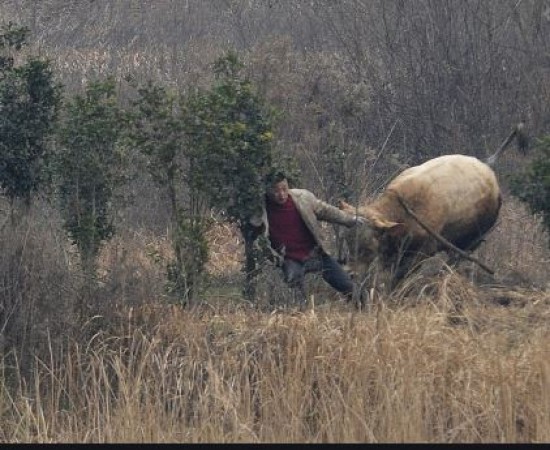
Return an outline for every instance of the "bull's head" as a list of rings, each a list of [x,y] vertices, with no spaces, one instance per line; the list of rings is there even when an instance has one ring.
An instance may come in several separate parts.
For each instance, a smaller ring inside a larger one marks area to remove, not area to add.
[[[365,274],[371,267],[374,261],[378,259],[381,255],[383,243],[386,238],[392,238],[402,234],[404,230],[403,224],[386,220],[367,206],[356,208],[341,200],[338,207],[350,214],[357,215],[364,218],[364,222],[357,223],[357,225],[346,230],[345,237],[348,249],[348,260],[351,270],[360,276]]]

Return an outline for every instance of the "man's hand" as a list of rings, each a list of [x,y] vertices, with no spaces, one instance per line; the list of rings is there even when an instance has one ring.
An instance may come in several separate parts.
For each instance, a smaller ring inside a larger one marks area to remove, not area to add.
[[[358,215],[354,215],[356,216],[353,216],[354,220],[354,222],[350,224],[350,227],[353,227],[359,225],[364,225],[368,223],[367,219],[362,216]]]
[[[276,267],[281,267],[283,266],[284,258],[283,254],[281,254],[269,246],[268,249],[269,253],[268,258]]]
[[[245,240],[249,241],[253,241],[257,239],[260,235],[262,233],[263,227],[261,226],[255,226],[251,223],[247,223],[244,228],[243,232],[243,236]]]
[[[273,257],[273,262],[275,266],[279,268],[283,267],[284,259],[281,255],[277,254],[276,253]]]

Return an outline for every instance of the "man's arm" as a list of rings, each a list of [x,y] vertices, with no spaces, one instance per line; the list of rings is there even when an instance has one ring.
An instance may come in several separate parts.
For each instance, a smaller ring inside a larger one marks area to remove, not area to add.
[[[357,223],[362,221],[363,219],[356,216],[348,213],[342,210],[319,199],[314,196],[314,211],[318,220],[322,220],[325,221],[340,224],[349,227],[355,226]]]
[[[281,252],[278,252],[272,248],[271,244],[266,235],[265,239],[257,239],[265,233],[265,225],[262,220],[254,220],[253,217],[245,226],[243,232],[245,240],[254,241],[257,248],[264,252],[264,256],[276,266],[281,268],[284,258],[284,246]],[[255,225],[259,223],[261,225]]]
[[[248,241],[254,241],[264,232],[265,226],[260,220],[259,225],[257,221],[251,220],[244,225],[243,232],[243,238]]]

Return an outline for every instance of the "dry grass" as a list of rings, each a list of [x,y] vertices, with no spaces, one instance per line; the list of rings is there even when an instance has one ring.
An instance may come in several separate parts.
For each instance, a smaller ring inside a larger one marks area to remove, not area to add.
[[[33,365],[27,353],[24,371],[10,352],[0,358],[3,375],[0,379],[0,442],[508,442],[550,442],[550,293],[533,282],[544,277],[543,269],[528,266],[547,257],[538,241],[526,251],[531,232],[545,242],[535,222],[523,222],[524,240],[516,240],[513,235],[501,235],[501,247],[488,240],[484,256],[492,259],[497,270],[513,263],[526,285],[510,285],[508,279],[479,282],[479,275],[446,270],[430,275],[420,271],[389,297],[376,297],[366,313],[337,301],[335,295],[314,278],[309,284],[314,294],[314,308],[302,313],[291,307],[270,308],[270,298],[282,307],[283,287],[275,271],[267,271],[260,288],[261,302],[254,306],[243,303],[237,294],[229,300],[229,292],[207,293],[202,303],[189,310],[162,301],[163,262],[171,253],[165,239],[141,233],[122,235],[105,248],[101,258],[102,282],[95,297],[97,316],[75,331],[63,305],[70,303],[78,283],[71,281],[75,268],[69,258],[63,263],[60,238],[54,227],[30,225],[15,236],[4,230],[2,236],[5,250],[2,261],[3,290],[17,282],[28,287],[12,301],[34,305],[30,316],[23,307],[17,311],[20,323],[35,324],[17,341],[40,343]],[[211,230],[212,256],[208,272],[225,279],[238,274],[242,249],[238,234],[228,225],[220,224]],[[517,233],[513,207],[495,232]],[[67,329],[66,336],[47,324],[55,319]],[[509,262],[506,254],[518,255]],[[11,318],[3,324],[15,325]]]
[[[550,264],[550,243],[548,234],[545,230],[540,217],[533,217],[527,207],[512,196],[506,196],[503,203],[496,226],[487,237],[487,242],[481,246],[477,255],[495,269],[497,273],[495,282],[507,285],[535,286],[542,289],[550,288],[549,268]]]
[[[132,233],[127,233],[116,236],[103,247],[99,259],[99,272],[104,279],[111,274],[113,268],[123,265],[125,269],[135,272],[136,277],[141,277],[147,272],[153,272],[163,268],[163,265],[174,257],[172,246],[167,236],[158,236],[141,231],[136,231]],[[214,223],[206,233],[209,249],[209,258],[205,268],[208,274],[219,277],[234,275],[241,270],[244,257],[244,246],[242,238],[236,226],[228,223],[218,221]]]
[[[301,313],[265,313],[245,307],[185,311],[174,306],[133,308],[115,336],[99,333],[84,345],[74,342],[37,366],[32,385],[20,384],[15,393],[2,392],[0,398],[3,425],[1,440],[7,442],[549,442],[550,438],[550,359],[548,353],[550,297],[543,294],[525,300],[528,305],[503,307],[481,300],[462,309],[462,325],[451,324],[448,305],[472,294],[467,282],[454,273],[441,279],[434,294],[414,307],[388,307],[381,302],[371,314],[355,313],[337,305]]]

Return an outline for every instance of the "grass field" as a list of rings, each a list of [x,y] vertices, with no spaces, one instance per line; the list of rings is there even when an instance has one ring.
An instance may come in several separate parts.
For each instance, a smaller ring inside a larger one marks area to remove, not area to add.
[[[3,230],[1,256],[3,333],[0,387],[0,442],[387,442],[550,442],[550,294],[544,283],[548,268],[543,265],[547,254],[538,226],[515,219],[516,209],[505,207],[502,221],[478,255],[503,275],[500,282],[486,280],[472,264],[460,271],[448,269],[413,275],[391,296],[376,295],[364,312],[342,302],[315,277],[308,279],[314,302],[303,312],[288,304],[289,294],[275,270],[265,272],[258,291],[263,301],[252,305],[241,300],[237,274],[241,249],[238,235],[224,224],[210,238],[212,255],[209,268],[219,279],[191,309],[168,303],[162,295],[162,259],[168,243],[144,234],[122,235],[107,246],[101,260],[102,281],[93,300],[93,313],[84,323],[76,320],[71,306],[79,294],[73,255],[64,251],[56,227],[35,221],[16,231]]]
[[[549,295],[506,291],[512,303],[505,306],[496,305],[454,273],[434,281],[431,295],[424,294],[415,306],[378,303],[368,313],[351,311],[347,305],[329,303],[301,313],[290,309],[268,313],[249,307],[198,307],[189,312],[176,306],[134,308],[108,332],[100,331],[84,344],[69,341],[59,353],[37,363],[31,385],[18,378],[17,389],[3,388],[0,397],[2,442],[544,442],[550,441],[550,299]],[[454,305],[471,298],[478,295],[458,312]]]

